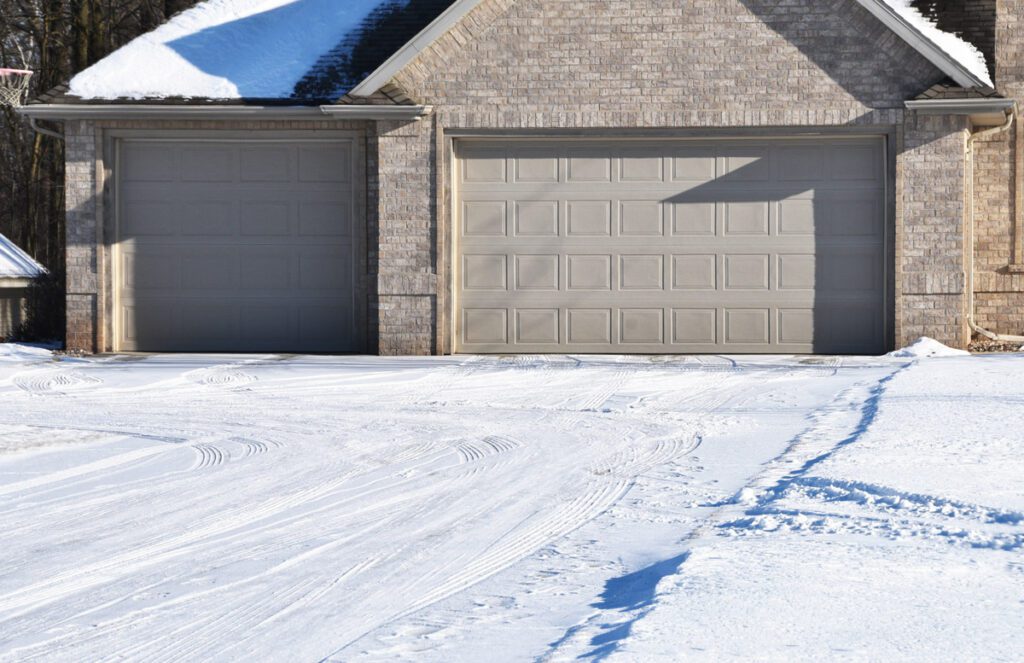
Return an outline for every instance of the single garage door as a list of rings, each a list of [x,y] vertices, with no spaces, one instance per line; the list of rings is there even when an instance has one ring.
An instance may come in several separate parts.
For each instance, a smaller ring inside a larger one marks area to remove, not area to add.
[[[792,139],[788,140],[463,142],[458,143],[455,345],[460,352],[603,352],[876,353],[886,348],[885,165],[882,139]]]
[[[223,351],[314,352],[363,350],[356,318],[357,231],[361,226],[355,203],[353,144],[350,140],[305,142],[283,141],[238,142],[122,140],[119,147],[118,232],[116,291],[118,349],[126,351]]]

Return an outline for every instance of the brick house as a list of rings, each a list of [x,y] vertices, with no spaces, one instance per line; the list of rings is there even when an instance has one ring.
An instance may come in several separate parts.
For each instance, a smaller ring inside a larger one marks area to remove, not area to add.
[[[900,0],[603,0],[583,3],[564,0],[425,0],[381,5],[297,76],[268,68],[265,78],[286,82],[289,89],[268,98],[256,73],[236,74],[217,57],[238,46],[228,37],[249,18],[176,37],[156,94],[137,87],[155,72],[116,54],[22,110],[35,121],[61,121],[66,141],[68,347],[88,351],[364,351],[394,354],[473,352],[637,352],[878,353],[925,335],[962,348],[977,327],[1008,335],[1024,332],[1024,246],[1021,222],[1021,141],[1015,101],[1024,89],[1024,0],[916,1],[919,12],[985,55],[988,72],[978,72],[960,53],[892,8]],[[174,72],[177,65],[235,85],[224,94],[202,95]],[[188,11],[170,21],[180,27],[196,16]],[[303,17],[272,15],[278,27]]]

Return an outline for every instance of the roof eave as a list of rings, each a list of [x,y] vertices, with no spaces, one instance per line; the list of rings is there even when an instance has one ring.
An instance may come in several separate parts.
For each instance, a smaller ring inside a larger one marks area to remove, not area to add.
[[[430,113],[430,107],[409,105],[399,106],[354,105],[288,106],[233,105],[200,105],[125,104],[121,103],[101,104],[63,104],[32,104],[18,109],[19,113],[31,118],[47,120],[103,119],[108,120],[136,120],[141,119],[164,120],[199,119],[216,120],[256,118],[263,120],[280,120],[323,119],[325,115],[330,118],[370,120],[387,119],[418,119]]]
[[[955,81],[959,85],[966,88],[977,88],[989,91],[993,90],[993,86],[987,81],[981,79],[939,47],[882,0],[856,0],[859,4],[871,13],[930,62]]]
[[[1001,98],[987,98],[985,99],[932,99],[907,101],[905,105],[907,109],[923,114],[938,115],[968,115],[975,126],[996,126],[1004,122],[1007,114],[1017,114],[1017,105],[1014,100]]]

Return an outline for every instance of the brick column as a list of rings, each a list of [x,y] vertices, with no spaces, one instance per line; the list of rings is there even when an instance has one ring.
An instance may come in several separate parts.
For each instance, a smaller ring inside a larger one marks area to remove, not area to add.
[[[379,240],[377,260],[377,296],[379,351],[381,355],[428,355],[434,352],[437,314],[437,293],[434,159],[435,153],[432,123],[427,121],[411,122],[386,121],[378,123],[377,144],[379,195],[377,214]]]
[[[900,157],[902,164],[902,219],[898,221],[897,235],[899,262],[897,266],[898,301],[897,310],[897,345],[905,345],[920,336],[929,336],[954,347],[965,347],[970,339],[966,316],[965,266],[966,230],[966,197],[969,193],[965,152],[967,133],[967,119],[962,117],[932,116],[908,112],[904,132],[904,148]]]
[[[97,352],[99,341],[98,312],[100,286],[98,248],[99,235],[97,211],[96,160],[96,140],[93,123],[81,121],[65,122],[65,146],[66,158],[65,181],[66,217],[66,301],[67,307],[66,350],[90,353]]]

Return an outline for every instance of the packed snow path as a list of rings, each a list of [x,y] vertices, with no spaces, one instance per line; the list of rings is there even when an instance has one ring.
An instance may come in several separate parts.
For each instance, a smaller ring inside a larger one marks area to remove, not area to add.
[[[823,491],[864,491],[858,484],[814,481],[809,469],[829,458],[876,410],[885,384],[917,364],[911,359],[554,357],[481,358],[237,357],[156,356],[51,362],[42,357],[0,360],[0,515],[5,539],[0,559],[0,660],[215,660],[564,660],[636,647],[640,658],[656,657],[688,615],[654,592],[659,581],[685,571],[684,559],[704,541],[774,530],[792,514],[785,501],[815,499]],[[1024,530],[1011,523],[1011,531],[989,533],[1012,552]],[[995,505],[979,517],[1013,519],[1016,512]],[[656,636],[628,638],[642,617]]]

